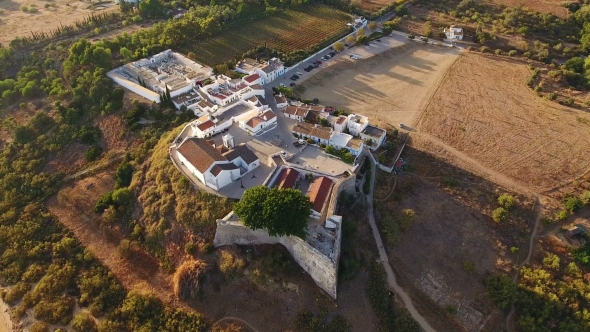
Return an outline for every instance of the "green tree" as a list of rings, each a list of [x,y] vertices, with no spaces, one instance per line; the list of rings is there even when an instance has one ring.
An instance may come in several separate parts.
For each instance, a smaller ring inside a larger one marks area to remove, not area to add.
[[[375,30],[377,27],[377,23],[373,21],[372,21],[368,23],[367,27],[372,30]]]
[[[121,164],[118,168],[116,172],[116,186],[119,187],[126,187],[130,185],[132,178],[134,170],[132,165],[128,162],[126,162]]]
[[[114,204],[118,206],[126,206],[130,203],[132,195],[131,194],[128,188],[120,188],[122,189],[115,190],[112,194],[112,199]]]
[[[75,331],[80,332],[93,332],[97,331],[97,327],[95,322],[94,319],[87,313],[83,312],[76,315],[71,324]]]
[[[306,233],[307,221],[309,217],[312,204],[307,196],[303,195],[301,191],[294,189],[282,189],[274,188],[270,189],[263,186],[258,186],[246,190],[242,198],[234,207],[234,211],[247,227],[254,229],[266,229],[271,236],[277,236],[294,235],[305,239]]]
[[[355,37],[352,35],[350,35],[345,38],[345,42],[350,45],[351,44],[355,42]]]
[[[102,147],[98,146],[94,146],[90,148],[86,151],[85,158],[88,162],[91,162],[96,160],[99,158],[103,151]]]
[[[494,302],[500,309],[504,309],[511,303],[515,300],[516,296],[516,286],[513,284],[511,279],[507,277],[499,275],[494,275],[489,277],[486,281],[486,285],[488,292],[490,296]]]
[[[344,43],[339,41],[340,42],[335,42],[333,45],[334,50],[338,52],[339,52],[343,51],[345,47]]]
[[[581,57],[574,57],[567,60],[564,65],[566,69],[573,71],[577,73],[583,73],[584,71],[584,66],[585,62],[583,58]]]
[[[361,35],[357,37],[356,42],[359,44],[364,44],[368,42],[368,37],[365,35]]]

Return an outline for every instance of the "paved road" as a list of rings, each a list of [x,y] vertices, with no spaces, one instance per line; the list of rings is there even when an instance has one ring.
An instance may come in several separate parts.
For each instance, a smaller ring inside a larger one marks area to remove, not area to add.
[[[376,175],[376,162],[371,153],[367,153],[372,162],[371,165],[372,170],[371,187],[370,193],[367,197],[367,213],[372,230],[378,249],[381,263],[382,263],[385,269],[389,286],[401,299],[411,316],[420,326],[423,331],[428,332],[435,332],[435,331],[421,314],[417,310],[414,306],[409,296],[405,292],[397,283],[395,275],[392,269],[379,232],[375,221],[373,209],[373,198]]]

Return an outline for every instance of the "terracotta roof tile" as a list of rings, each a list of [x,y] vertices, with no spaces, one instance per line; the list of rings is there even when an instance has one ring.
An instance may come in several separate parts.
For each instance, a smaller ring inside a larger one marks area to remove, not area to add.
[[[251,151],[246,144],[242,143],[227,152],[226,152],[222,155],[228,159],[226,160],[232,161],[239,157],[240,157],[248,164],[250,164],[257,160],[258,160],[258,158],[255,153]]]
[[[204,131],[216,125],[215,124],[213,121],[209,120],[205,122],[198,125],[197,126],[198,129],[202,131]]]
[[[224,170],[233,170],[238,169],[238,166],[237,166],[232,163],[227,163],[225,164],[218,164],[214,165],[210,172],[216,177]]]
[[[321,213],[324,205],[328,197],[332,184],[332,180],[323,176],[321,176],[314,179],[309,187],[307,195],[309,196],[311,203],[312,201],[314,211]]]
[[[260,78],[260,75],[256,74],[251,74],[253,75],[249,75],[245,77],[244,76],[244,80],[249,83],[251,83],[255,81]]]
[[[205,140],[193,137],[190,137],[183,142],[176,150],[192,165],[200,172],[202,173],[206,172],[213,163],[217,161],[227,161],[227,159],[222,155]]]
[[[300,172],[294,169],[290,168],[287,168],[282,170],[276,183],[276,187],[280,189],[293,188],[298,178],[299,178]]]

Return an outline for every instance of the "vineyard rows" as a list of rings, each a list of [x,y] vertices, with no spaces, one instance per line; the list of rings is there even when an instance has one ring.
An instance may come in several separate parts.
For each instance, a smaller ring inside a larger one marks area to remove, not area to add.
[[[320,6],[313,6],[301,11],[288,10],[248,25],[236,27],[223,32],[215,37],[206,40],[186,51],[192,51],[195,55],[197,60],[212,66],[228,61],[258,46],[266,44],[270,48],[286,53],[298,50],[304,50],[321,42],[328,38],[338,35],[348,29],[346,24],[351,21],[351,17],[344,12],[331,8]]]

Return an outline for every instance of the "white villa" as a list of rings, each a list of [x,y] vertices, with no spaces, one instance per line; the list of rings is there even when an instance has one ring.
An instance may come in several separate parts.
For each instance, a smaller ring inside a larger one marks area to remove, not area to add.
[[[463,38],[463,28],[456,25],[451,25],[449,29],[445,28],[444,30],[445,36],[446,34],[446,39],[453,41],[458,40],[462,40]]]
[[[168,91],[173,98],[192,91],[196,86],[213,74],[213,69],[199,64],[178,53],[167,50],[150,57],[129,63],[108,72],[107,76],[123,87],[153,102],[160,103],[161,95]]]
[[[330,128],[303,122],[299,122],[293,127],[292,132],[304,139],[311,138],[314,142],[329,145],[339,149],[347,149],[352,155],[356,156],[360,155],[364,146],[363,140],[356,138],[349,134],[335,131]]]
[[[275,127],[277,122],[277,118],[275,113],[269,109],[259,113],[249,119],[239,121],[239,127],[251,134],[255,136],[267,131]]]
[[[212,189],[218,190],[237,180],[247,173],[257,168],[260,164],[258,157],[244,144],[235,146],[234,138],[229,134],[223,137],[223,145],[219,147],[209,141],[201,138],[191,137],[185,138],[179,146],[171,149],[170,153],[177,153],[178,158],[182,164],[188,169],[188,173]]]
[[[263,62],[259,62],[250,58],[246,58],[236,64],[235,71],[249,75],[245,77],[262,85],[272,82],[274,80],[285,72],[284,62],[277,58],[271,58],[270,60]]]

